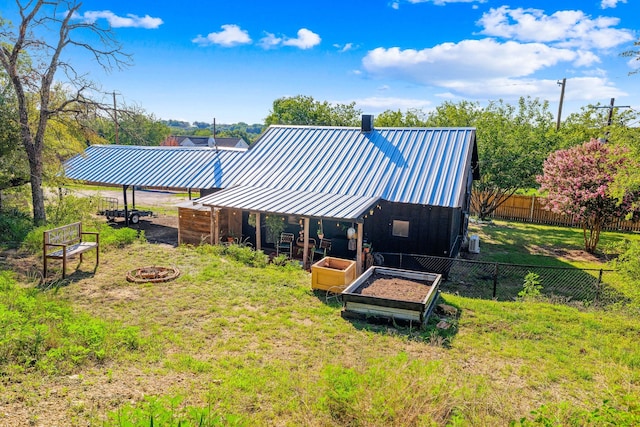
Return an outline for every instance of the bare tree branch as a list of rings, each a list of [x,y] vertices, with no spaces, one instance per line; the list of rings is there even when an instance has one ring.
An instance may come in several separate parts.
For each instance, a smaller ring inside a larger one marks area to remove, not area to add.
[[[34,219],[37,224],[46,222],[42,184],[43,176],[43,154],[48,121],[55,117],[80,115],[89,108],[104,108],[102,104],[92,100],[85,94],[98,91],[96,86],[62,57],[63,52],[70,47],[80,48],[90,55],[105,69],[109,71],[114,68],[122,69],[130,64],[131,57],[123,52],[110,27],[103,27],[95,22],[82,21],[79,12],[81,5],[80,0],[16,0],[21,21],[15,30],[8,22],[0,21],[0,63],[7,73],[18,104],[18,118],[22,143],[28,156],[31,178]],[[66,84],[75,90],[65,92],[64,100],[57,94],[55,100],[51,96],[55,81],[60,73],[68,78]],[[94,42],[87,42],[82,39],[84,34],[98,39]],[[38,111],[33,113],[34,104]]]

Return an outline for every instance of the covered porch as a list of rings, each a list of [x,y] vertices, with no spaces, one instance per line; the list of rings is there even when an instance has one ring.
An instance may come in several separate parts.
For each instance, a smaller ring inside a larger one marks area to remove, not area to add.
[[[276,251],[282,233],[291,233],[294,237],[292,244],[293,251],[289,252],[292,258],[298,257],[305,268],[309,268],[314,255],[314,249],[318,248],[322,239],[330,239],[332,243],[331,255],[353,258],[357,261],[357,275],[363,272],[364,215],[377,204],[379,198],[253,187],[232,187],[201,198],[188,204],[181,205],[182,212],[179,231],[179,235],[187,234],[188,220],[182,221],[182,217],[197,216],[205,218],[198,221],[201,225],[202,232],[208,234],[208,238],[200,239],[212,244],[225,243],[228,239],[238,242],[250,242],[257,250]],[[206,229],[206,217],[210,226]]]

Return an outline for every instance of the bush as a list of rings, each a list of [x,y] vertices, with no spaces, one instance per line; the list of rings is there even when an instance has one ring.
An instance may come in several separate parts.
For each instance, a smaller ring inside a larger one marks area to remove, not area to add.
[[[21,242],[25,239],[28,234],[33,227],[33,222],[30,216],[26,213],[16,208],[5,210],[1,212],[0,219],[0,236],[2,236],[0,243],[9,247],[19,247]]]
[[[100,245],[102,249],[111,248],[122,248],[137,241],[143,242],[146,241],[144,230],[138,231],[125,227],[117,229],[111,227],[107,225],[103,226],[98,226],[97,230],[100,234]]]
[[[631,280],[638,280],[640,277],[640,241],[630,242],[632,241],[625,240],[622,247],[622,252],[613,263],[615,268],[628,278]]]
[[[248,246],[239,245],[231,244],[233,245],[224,246],[222,253],[246,265],[254,267],[265,267],[268,263],[268,258],[262,250],[256,251]]]
[[[518,296],[523,299],[534,299],[540,296],[542,288],[541,284],[540,277],[537,273],[532,272],[528,272],[524,279],[523,290],[518,293]]]

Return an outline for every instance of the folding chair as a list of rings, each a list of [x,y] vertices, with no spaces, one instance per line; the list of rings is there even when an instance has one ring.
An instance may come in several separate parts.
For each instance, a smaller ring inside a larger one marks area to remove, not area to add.
[[[292,257],[293,243],[295,238],[293,233],[288,233],[282,232],[280,238],[276,245],[276,255],[279,256],[281,252],[288,252],[288,257],[290,258]]]
[[[332,245],[331,239],[321,239],[320,242],[319,246],[315,248],[312,254],[312,263],[316,254],[323,256],[321,257],[326,257],[327,253],[331,251],[331,243]]]

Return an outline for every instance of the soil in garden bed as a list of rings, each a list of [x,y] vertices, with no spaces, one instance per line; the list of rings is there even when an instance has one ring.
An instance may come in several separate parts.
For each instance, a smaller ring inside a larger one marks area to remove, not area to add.
[[[403,301],[418,302],[423,302],[431,289],[431,286],[423,282],[385,275],[377,274],[373,274],[360,288],[360,294],[373,297]]]

